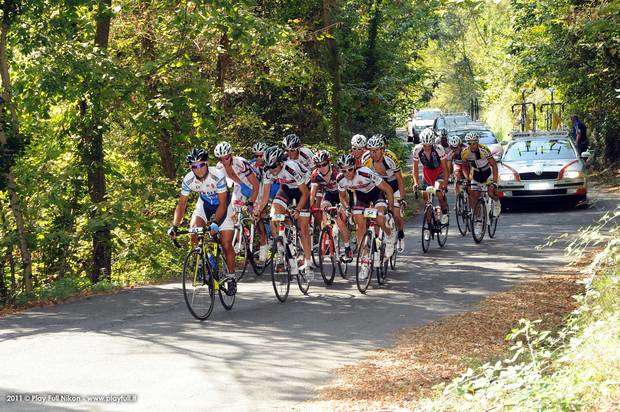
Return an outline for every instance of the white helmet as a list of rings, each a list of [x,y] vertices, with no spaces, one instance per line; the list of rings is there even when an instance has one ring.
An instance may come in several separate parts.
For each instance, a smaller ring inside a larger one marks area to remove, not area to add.
[[[425,128],[420,134],[420,140],[421,144],[426,145],[431,145],[435,143],[435,141],[436,137],[434,131],[430,128]]]
[[[214,153],[215,157],[220,158],[224,156],[226,156],[232,153],[232,149],[231,145],[227,142],[224,141],[215,146]]]
[[[380,134],[374,134],[367,142],[367,148],[370,149],[385,148],[385,143],[384,136]]]
[[[476,132],[470,132],[466,134],[465,139],[468,144],[477,143],[479,143],[479,134]]]
[[[458,135],[455,134],[450,136],[449,135],[448,142],[451,147],[457,147],[461,145],[462,141],[460,137]]]
[[[367,140],[365,136],[361,134],[355,134],[351,139],[351,145],[352,149],[362,149],[366,147]]]
[[[264,153],[264,152],[268,147],[268,146],[265,142],[261,141],[257,141],[253,146],[253,153],[257,154],[258,153]]]

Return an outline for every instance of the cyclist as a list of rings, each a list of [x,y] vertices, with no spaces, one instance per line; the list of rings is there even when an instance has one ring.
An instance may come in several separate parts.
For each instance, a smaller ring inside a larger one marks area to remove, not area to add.
[[[420,134],[420,143],[414,147],[412,154],[412,175],[414,183],[414,191],[418,191],[419,183],[419,164],[422,163],[423,180],[421,188],[424,190],[426,187],[439,185],[437,196],[442,210],[441,223],[448,224],[448,205],[446,196],[447,180],[449,173],[447,160],[445,152],[442,146],[434,144],[435,140],[435,134],[432,129],[426,128]],[[427,193],[423,192],[424,200],[427,201]]]
[[[404,248],[404,221],[401,214],[400,205],[400,201],[405,195],[404,182],[398,159],[394,153],[385,147],[385,140],[384,136],[380,134],[375,134],[367,142],[368,155],[365,159],[363,165],[377,172],[392,188],[394,197],[394,218],[398,232],[399,249],[401,252]]]
[[[350,154],[355,158],[356,162],[356,167],[362,167],[362,159],[366,157],[368,151],[366,147],[367,141],[366,137],[361,134],[355,134],[351,139],[351,149]]]
[[[199,192],[199,197],[190,221],[190,228],[210,226],[211,231],[220,232],[222,247],[224,251],[229,272],[234,274],[235,268],[235,254],[232,244],[234,227],[231,216],[230,200],[224,172],[220,169],[208,166],[208,153],[204,149],[194,147],[185,158],[191,170],[183,179],[181,193],[174,214],[172,225],[167,232],[170,237],[174,239],[178,228],[182,221],[185,213],[190,192]],[[198,244],[198,237],[193,234],[190,239],[193,245]]]
[[[449,137],[449,145],[450,147],[447,153],[447,158],[453,176],[455,180],[455,193],[458,194],[461,189],[460,186],[460,182],[464,180],[465,176],[463,173],[463,161],[461,157],[462,151],[466,146],[462,142],[461,138],[457,135],[453,135]]]
[[[435,141],[435,144],[443,147],[445,151],[448,151],[450,146],[449,145],[449,138],[447,129],[443,128],[442,130],[441,128],[437,134],[437,137]]]
[[[295,134],[289,134],[284,137],[283,142],[283,147],[287,155],[287,159],[296,161],[298,163],[302,166],[302,170],[309,174],[314,168],[314,163],[313,159],[314,153],[308,147],[302,146],[300,138]]]
[[[260,191],[256,201],[253,213],[254,217],[257,221],[256,227],[259,235],[259,241],[260,245],[259,252],[259,261],[264,262],[268,259],[269,253],[269,245],[267,241],[267,232],[265,227],[259,219],[265,216],[266,208],[269,203],[274,199],[279,189],[279,183],[274,182],[267,184],[263,183],[264,167],[264,154],[268,146],[265,142],[259,141],[254,144],[252,149],[255,157],[250,162],[254,167],[257,172],[260,183]]]
[[[233,196],[233,200],[246,201],[251,208],[258,197],[260,186],[258,176],[256,171],[245,158],[232,155],[232,148],[230,144],[224,141],[217,144],[214,150],[214,156],[220,160],[216,167],[224,172],[225,176],[234,183]]]
[[[384,216],[386,208],[391,212],[393,210],[394,202],[393,190],[389,184],[376,172],[366,167],[357,167],[353,156],[349,154],[345,154],[340,156],[337,163],[341,173],[338,175],[338,187],[341,206],[346,209],[349,200],[346,191],[350,190],[354,191],[356,197],[353,213],[353,217],[357,230],[357,244],[360,245],[366,230],[366,220],[363,214],[364,209],[369,207],[374,204],[378,211],[378,215],[376,219],[377,224],[382,228],[388,239],[386,246],[386,257],[391,257],[394,251],[395,231],[387,227]]]
[[[315,155],[313,160],[316,167],[311,175],[310,196],[310,208],[316,208],[317,203],[321,210],[330,207],[339,206],[339,195],[337,179],[339,172],[331,163],[331,159],[329,153],[324,150],[320,150]],[[343,213],[339,213],[336,220],[339,229],[342,234],[345,246],[345,258],[349,263],[352,259],[352,253],[350,245],[350,235],[346,225]]]
[[[491,198],[495,200],[493,212],[494,216],[499,216],[501,212],[501,205],[497,194],[498,172],[497,164],[493,157],[490,149],[485,145],[479,143],[479,135],[475,132],[469,132],[465,137],[468,146],[462,150],[461,157],[463,164],[463,173],[472,184],[473,190],[469,190],[469,200],[472,210],[477,200],[480,196],[480,184],[486,184],[492,177],[492,184],[488,185],[488,193]]]
[[[280,184],[280,188],[273,202],[272,214],[283,214],[293,203],[293,199],[296,203],[296,207],[290,212],[292,217],[296,219],[298,223],[305,260],[303,265],[297,269],[306,269],[306,277],[309,281],[313,280],[315,268],[312,263],[311,254],[311,242],[309,231],[310,214],[308,209],[309,203],[309,190],[308,185],[310,177],[296,161],[286,158],[284,151],[276,146],[268,148],[265,152],[265,173],[262,179],[266,185],[276,181]],[[272,233],[275,233],[275,227],[272,226]]]

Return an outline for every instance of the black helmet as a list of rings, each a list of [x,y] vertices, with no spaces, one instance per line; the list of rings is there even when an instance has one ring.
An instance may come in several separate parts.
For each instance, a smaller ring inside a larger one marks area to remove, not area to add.
[[[208,152],[205,150],[201,148],[194,148],[187,154],[186,159],[187,163],[193,163],[199,161],[207,161],[208,159]]]
[[[338,158],[337,163],[338,167],[341,168],[347,168],[354,167],[356,162],[354,157],[352,155],[348,154],[343,154]]]
[[[299,148],[301,144],[301,141],[299,137],[295,134],[289,134],[284,137],[283,142],[283,146],[285,150],[293,150]]]

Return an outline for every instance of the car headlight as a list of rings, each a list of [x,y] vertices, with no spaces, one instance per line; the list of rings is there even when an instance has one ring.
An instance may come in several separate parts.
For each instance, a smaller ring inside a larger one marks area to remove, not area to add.
[[[502,182],[507,182],[514,181],[516,180],[514,174],[512,173],[503,173],[499,175],[499,180]]]
[[[584,175],[583,171],[579,171],[573,170],[575,171],[566,171],[564,174],[564,178],[569,179],[579,179],[584,177]]]

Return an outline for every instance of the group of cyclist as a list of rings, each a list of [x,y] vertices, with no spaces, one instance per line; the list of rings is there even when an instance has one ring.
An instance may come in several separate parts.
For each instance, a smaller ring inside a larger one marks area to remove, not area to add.
[[[352,216],[359,245],[366,230],[366,220],[362,211],[371,206],[377,209],[376,223],[386,234],[386,258],[392,256],[396,247],[401,252],[404,248],[404,222],[401,211],[405,194],[405,187],[399,159],[393,152],[386,148],[386,140],[382,134],[376,134],[368,138],[358,133],[352,137],[350,152],[339,156],[334,164],[328,151],[322,150],[315,152],[303,145],[298,135],[290,134],[284,137],[281,145],[270,146],[264,142],[256,142],[252,148],[254,157],[251,161],[235,155],[229,142],[218,143],[213,152],[218,164],[209,167],[209,153],[200,147],[192,150],[185,156],[190,170],[183,179],[180,196],[168,235],[174,239],[185,213],[190,192],[199,192],[199,197],[190,220],[190,227],[207,227],[214,233],[219,232],[229,272],[235,272],[235,252],[233,246],[233,205],[242,203],[248,207],[256,220],[277,214],[289,214],[298,224],[305,259],[299,270],[304,270],[311,281],[316,270],[312,262],[311,216],[318,225],[324,219],[320,211],[330,207],[339,207],[337,223],[344,242],[344,259],[350,261],[352,257],[352,249],[347,220]],[[493,181],[488,187],[490,197],[497,199],[496,187],[498,179],[497,166],[488,147],[480,143],[478,134],[474,132],[466,134],[464,143],[459,136],[449,136],[445,130],[438,135],[430,128],[420,132],[420,142],[412,150],[412,174],[415,192],[435,185],[442,212],[441,224],[448,223],[447,183],[450,175],[455,177],[455,190],[461,190],[461,182],[468,181],[473,189],[468,191],[471,205],[480,194],[475,185]],[[267,261],[270,251],[268,232],[275,233],[275,229],[258,225],[259,247],[259,261]],[[393,216],[394,228],[385,217],[388,212]],[[418,174],[421,163],[423,180],[420,185]],[[199,240],[193,235],[192,241],[195,245]],[[230,184],[233,188],[231,196],[228,189]]]

